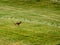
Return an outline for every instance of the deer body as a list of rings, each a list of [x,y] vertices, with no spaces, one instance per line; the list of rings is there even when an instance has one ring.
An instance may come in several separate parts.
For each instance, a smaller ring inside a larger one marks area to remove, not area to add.
[[[19,21],[21,22],[16,22],[15,25],[19,25],[23,22]]]

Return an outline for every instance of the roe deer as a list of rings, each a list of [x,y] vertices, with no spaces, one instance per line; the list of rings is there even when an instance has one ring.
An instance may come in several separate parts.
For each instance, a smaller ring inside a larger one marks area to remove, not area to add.
[[[19,25],[23,22],[19,21],[21,22],[16,22],[15,25]]]

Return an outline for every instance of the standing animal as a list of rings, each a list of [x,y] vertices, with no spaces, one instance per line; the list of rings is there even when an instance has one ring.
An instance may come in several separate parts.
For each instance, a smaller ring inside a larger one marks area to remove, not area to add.
[[[19,25],[23,22],[19,21],[21,22],[16,22],[15,25]]]

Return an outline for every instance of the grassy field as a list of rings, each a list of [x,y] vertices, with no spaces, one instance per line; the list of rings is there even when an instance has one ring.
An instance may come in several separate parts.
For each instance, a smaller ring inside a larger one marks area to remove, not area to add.
[[[60,5],[50,3],[50,2],[45,1],[45,2],[31,3],[25,3],[27,2],[23,3],[17,3],[19,2],[15,3],[17,2],[12,3],[14,2],[4,1],[0,1],[0,45],[56,45],[60,44]],[[16,24],[15,26],[15,22],[19,22],[17,21],[22,21],[21,25],[17,26]]]

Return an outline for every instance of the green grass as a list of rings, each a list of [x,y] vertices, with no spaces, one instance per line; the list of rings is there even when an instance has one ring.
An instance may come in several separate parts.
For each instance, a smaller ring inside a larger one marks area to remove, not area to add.
[[[8,1],[7,3],[3,1],[1,1],[0,4],[0,45],[56,45],[60,43],[60,7],[59,9],[60,6],[56,4],[55,5],[47,2],[33,3],[25,4],[27,3],[23,4],[19,4],[21,3],[17,4],[12,2],[9,3]],[[15,25],[14,23],[18,21],[22,21],[21,25],[19,26]]]

